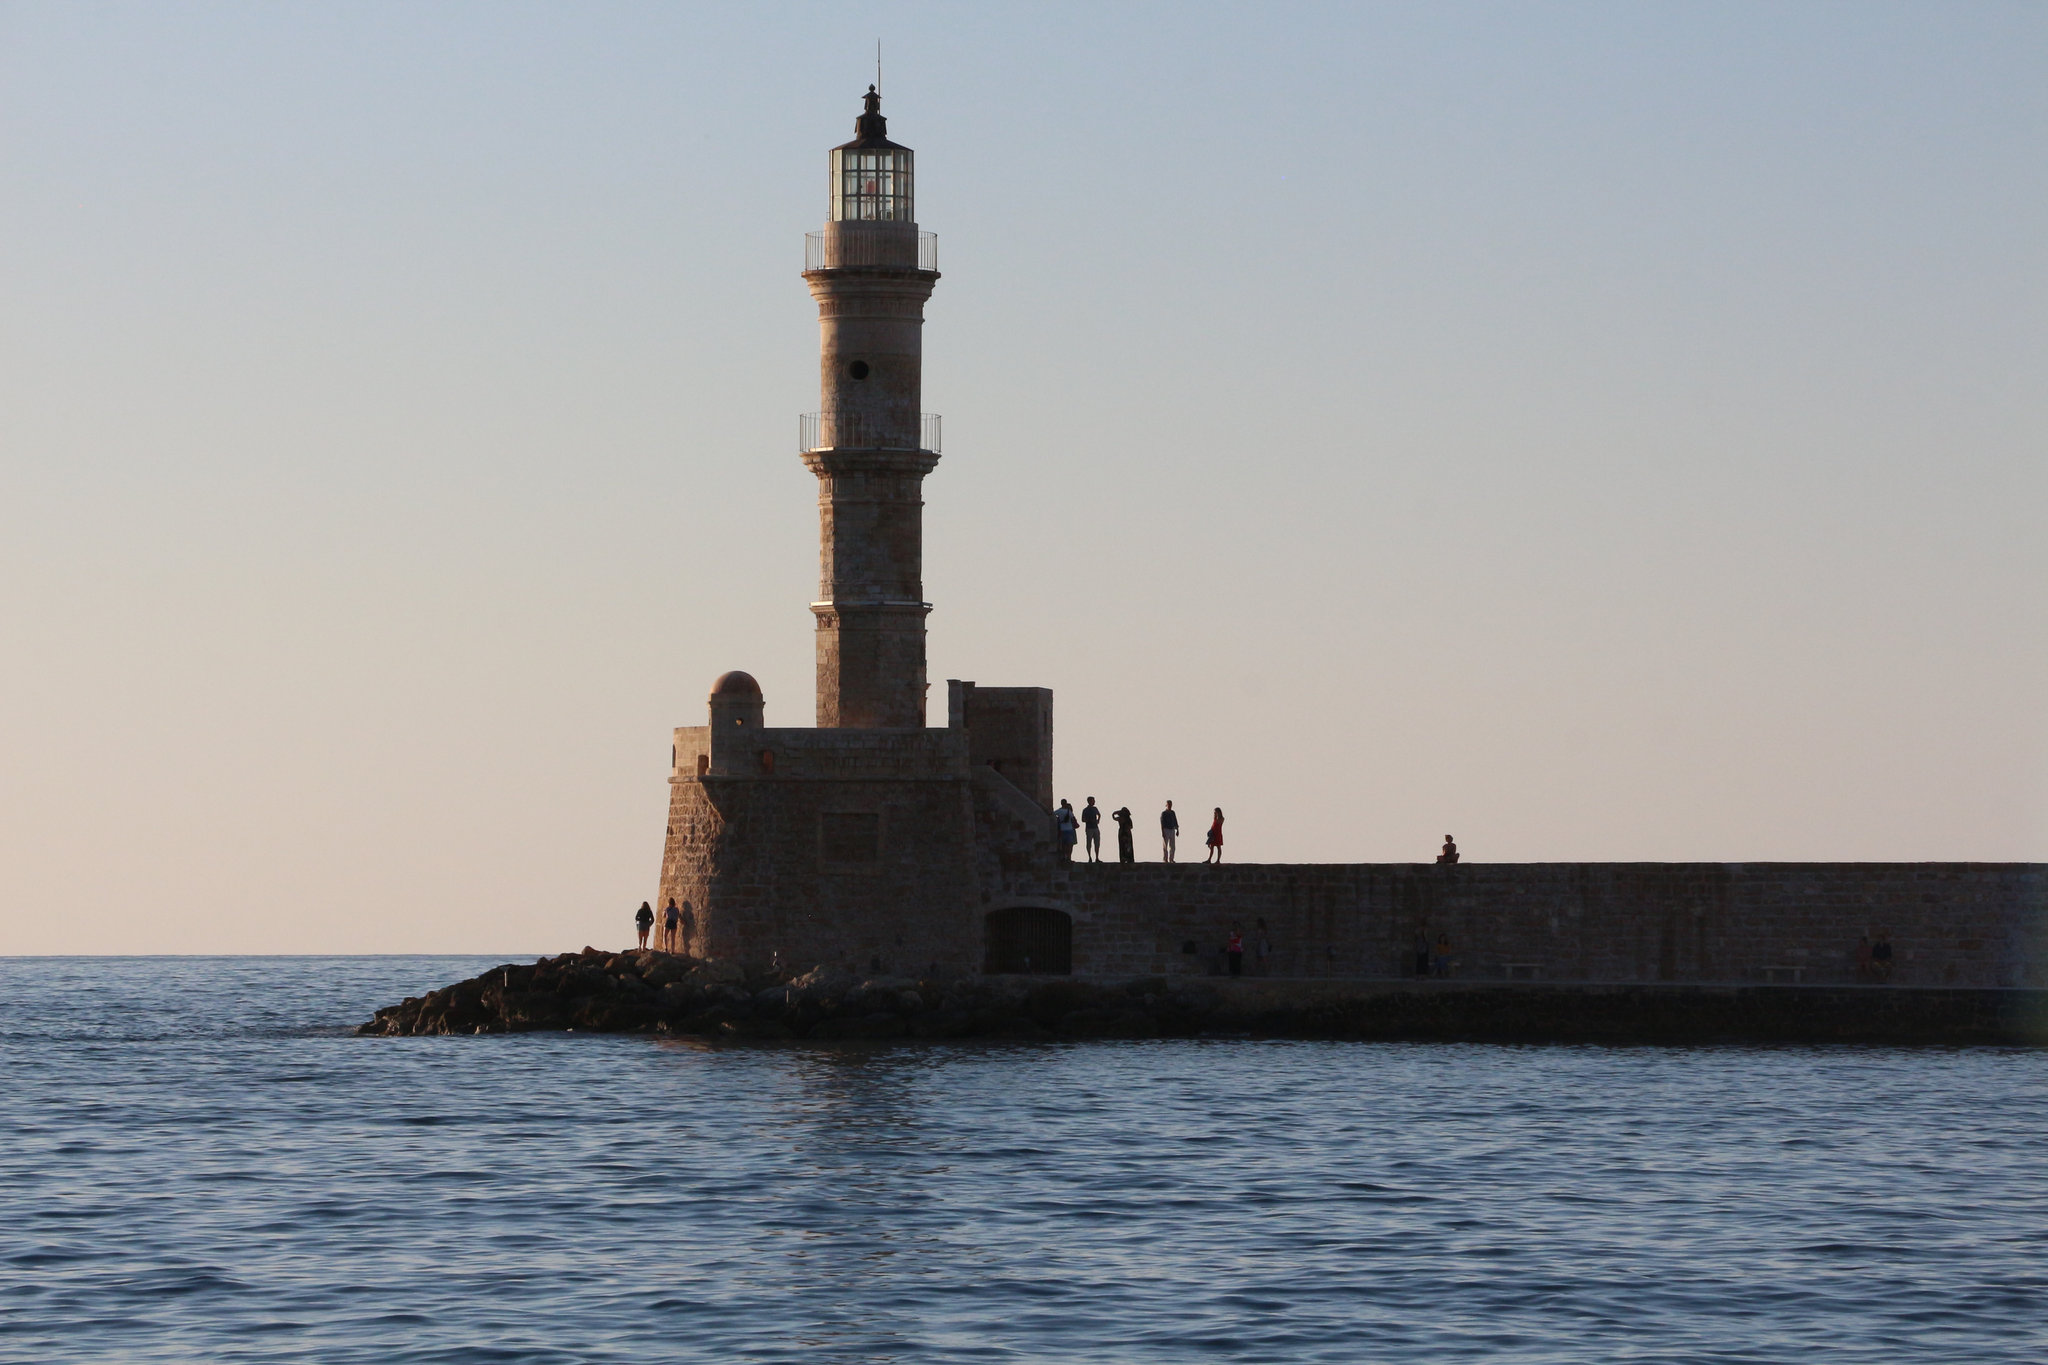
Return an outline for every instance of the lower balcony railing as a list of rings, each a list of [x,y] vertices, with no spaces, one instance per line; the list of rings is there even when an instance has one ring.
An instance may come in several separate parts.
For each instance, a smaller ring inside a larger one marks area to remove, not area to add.
[[[805,235],[805,271],[867,266],[911,268],[913,263],[908,240],[854,232],[829,233],[816,232]],[[919,231],[916,235],[914,268],[924,271],[937,271],[936,233]]]
[[[902,449],[901,422],[886,423],[857,414],[828,414],[813,412],[799,415],[799,452],[829,449]],[[941,415],[932,413],[919,414],[918,450],[941,453]]]

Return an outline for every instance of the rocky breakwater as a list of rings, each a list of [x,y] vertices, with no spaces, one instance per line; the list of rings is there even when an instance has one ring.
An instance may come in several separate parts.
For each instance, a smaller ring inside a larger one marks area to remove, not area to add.
[[[867,977],[823,967],[795,976],[651,951],[610,953],[588,948],[579,953],[493,968],[474,978],[382,1010],[357,1031],[370,1035],[479,1034],[555,1030],[773,1039],[1275,1037],[1380,1040],[1650,1044],[1740,1043],[2039,1044],[2048,1040],[2048,990],[1657,983],[1639,984],[1173,978],[1114,981],[1045,977],[979,976],[939,979]]]
[[[381,1010],[356,1032],[389,1036],[557,1031],[624,1032],[737,1038],[961,1038],[1144,1037],[1201,1032],[1205,1014],[1155,981],[1107,985],[1049,978],[963,978],[943,981],[861,976],[820,968],[801,975],[749,972],[737,966],[647,950],[612,954],[588,947],[579,953],[496,967],[473,978]]]

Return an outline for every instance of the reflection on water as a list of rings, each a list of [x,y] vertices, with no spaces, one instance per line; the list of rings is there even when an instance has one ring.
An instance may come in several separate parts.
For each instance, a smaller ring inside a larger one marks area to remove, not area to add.
[[[2030,1361],[2048,1358],[2048,1054],[2021,1051],[1679,1050],[1225,1042],[733,1047],[588,1035],[356,1040],[345,1029],[377,1006],[491,964],[462,958],[1,961],[0,1359],[319,1362],[751,1360]]]

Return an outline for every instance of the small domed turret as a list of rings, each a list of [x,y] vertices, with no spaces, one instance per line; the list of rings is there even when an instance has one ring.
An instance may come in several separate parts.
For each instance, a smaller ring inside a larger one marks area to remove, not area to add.
[[[709,697],[710,721],[714,734],[740,729],[759,730],[764,724],[764,697],[757,681],[746,672],[734,670],[721,675],[714,684]]]

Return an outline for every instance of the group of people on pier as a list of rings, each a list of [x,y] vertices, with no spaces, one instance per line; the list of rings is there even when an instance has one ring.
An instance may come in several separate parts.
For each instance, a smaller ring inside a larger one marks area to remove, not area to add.
[[[1058,854],[1062,862],[1072,862],[1077,844],[1083,845],[1087,862],[1101,862],[1101,828],[1103,812],[1091,795],[1077,813],[1068,800],[1062,798],[1053,814],[1053,829]],[[1135,862],[1133,827],[1136,818],[1127,806],[1109,813],[1117,828],[1118,862],[1127,864]],[[1171,800],[1167,800],[1159,818],[1164,862],[1175,863],[1180,822]],[[1208,852],[1204,862],[1221,864],[1223,856],[1224,812],[1216,807],[1205,840]]]

